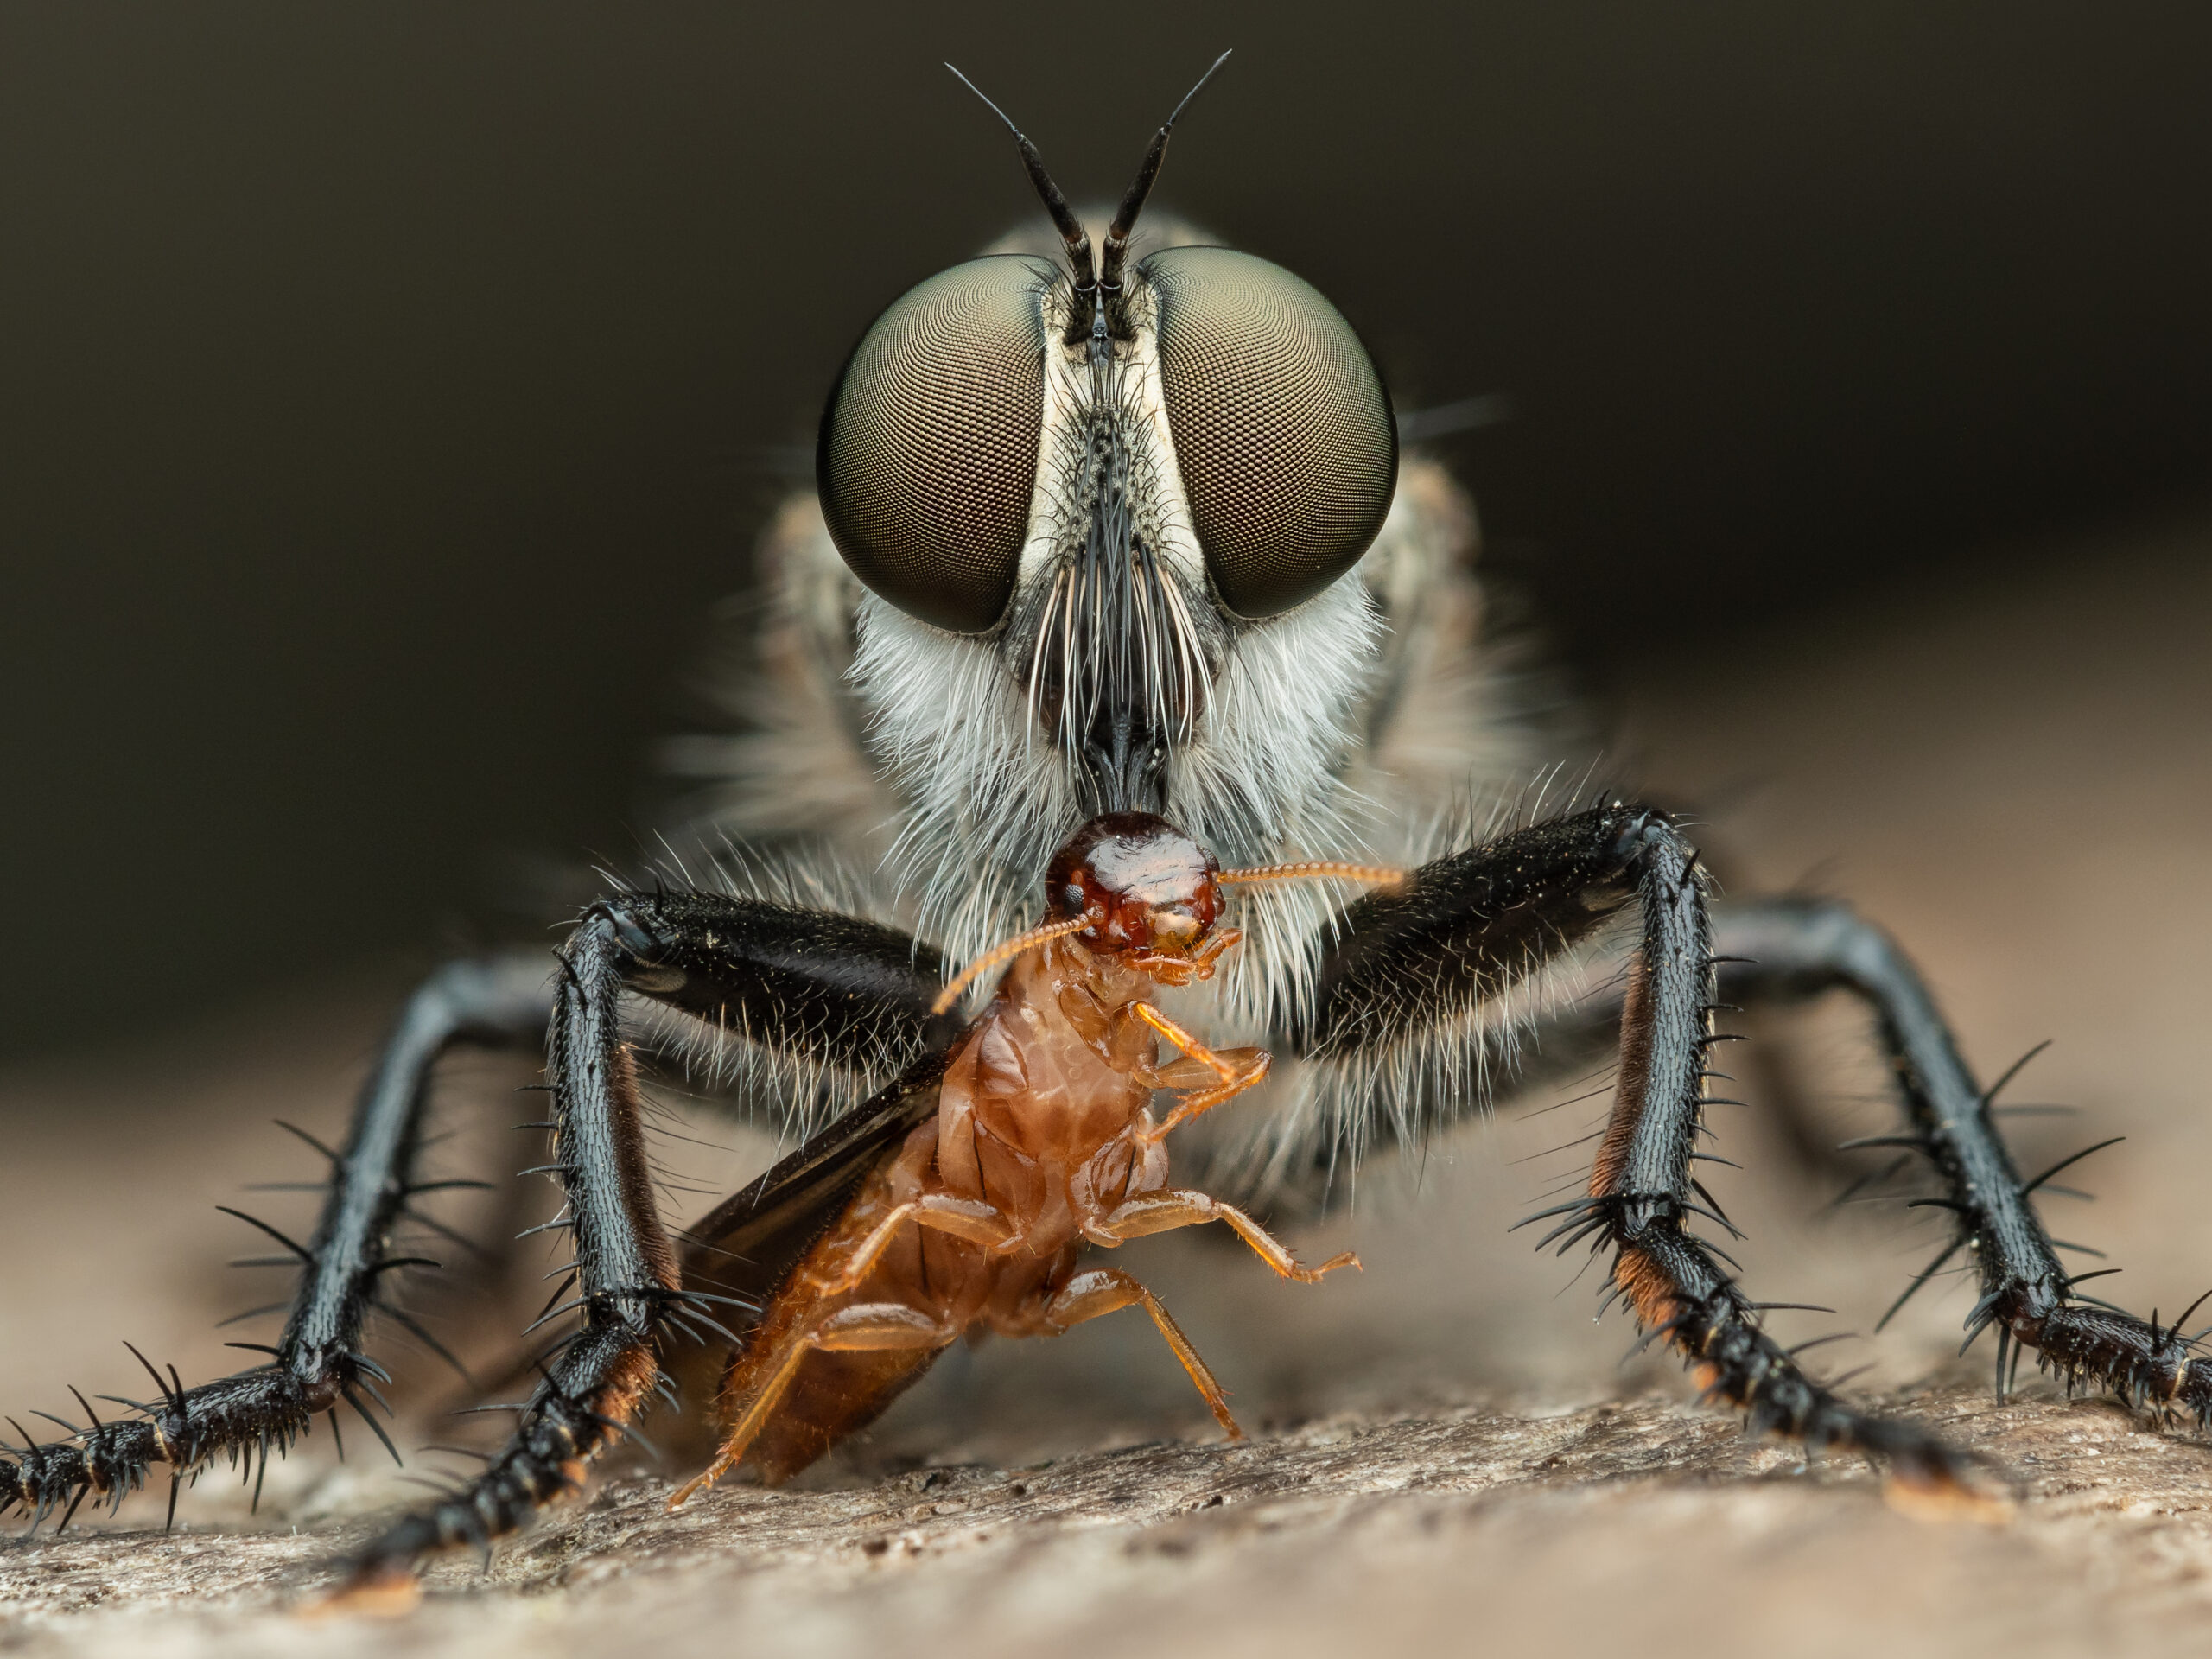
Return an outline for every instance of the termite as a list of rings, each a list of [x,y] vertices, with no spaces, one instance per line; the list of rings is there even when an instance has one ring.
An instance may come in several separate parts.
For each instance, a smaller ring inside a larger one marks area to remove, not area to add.
[[[1280,1277],[1307,1285],[1359,1262],[1349,1250],[1310,1268],[1237,1205],[1170,1182],[1169,1135],[1259,1083],[1270,1067],[1263,1048],[1211,1049],[1148,1000],[1153,988],[1207,979],[1242,934],[1222,924],[1226,886],[1308,878],[1395,884],[1393,868],[1321,862],[1222,871],[1205,848],[1157,815],[1128,811],[1094,817],[1056,853],[1046,876],[1048,920],[983,955],[944,988],[932,1012],[944,1014],[976,977],[1010,963],[991,1001],[926,1073],[887,1092],[886,1103],[920,1118],[878,1160],[768,1300],[753,1332],[731,1359],[718,1396],[726,1435],[713,1465],[670,1499],[676,1508],[749,1456],[770,1484],[790,1478],[874,1419],[950,1344],[974,1332],[1017,1338],[1051,1336],[1131,1306],[1145,1309],[1229,1438],[1243,1438],[1223,1387],[1157,1295],[1120,1268],[1084,1265],[1085,1250],[1188,1226],[1224,1222]],[[823,1180],[823,1147],[810,1145],[717,1211],[696,1229],[696,1261],[736,1251],[785,1194]],[[1163,1116],[1153,1109],[1162,1090],[1173,1097]]]

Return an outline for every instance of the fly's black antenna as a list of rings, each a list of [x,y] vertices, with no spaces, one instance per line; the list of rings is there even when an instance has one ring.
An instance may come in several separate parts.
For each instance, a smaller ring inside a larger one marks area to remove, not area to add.
[[[1225,50],[1184,96],[1156,134],[1109,227],[1096,271],[1090,235],[1046,168],[1037,148],[1002,110],[950,61],[944,66],[999,118],[1014,137],[1035,189],[1063,238],[1071,266],[1077,303],[1069,321],[1067,340],[1073,345],[1103,321],[1106,331],[1119,338],[1127,337],[1121,276],[1131,233],[1159,171],[1173,124],[1232,53]],[[1081,302],[1087,298],[1094,302],[1088,308]]]
[[[1095,296],[1097,287],[1090,236],[1046,169],[1035,146],[1003,111],[949,61],[944,66],[1002,121],[1014,137],[1035,189],[1062,237],[1071,268],[1075,292],[1079,298]],[[1150,164],[1156,169],[1156,156]]]
[[[1109,312],[1120,309],[1121,274],[1128,239],[1159,171],[1173,125],[1197,95],[1232,54],[1225,50],[1185,94],[1156,134],[1108,231],[1103,245],[1099,280]],[[1116,315],[1109,318],[1117,334],[1121,332],[1121,319]]]

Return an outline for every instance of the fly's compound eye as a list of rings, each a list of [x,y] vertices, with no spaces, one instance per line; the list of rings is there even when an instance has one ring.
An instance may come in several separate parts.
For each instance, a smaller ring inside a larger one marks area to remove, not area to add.
[[[855,576],[879,596],[919,620],[957,632],[988,632],[1007,608],[1027,528],[1043,416],[1043,295],[1058,276],[1049,261],[1004,255],[961,264],[916,286],[885,311],[857,345],[827,404],[818,442],[817,477],[830,535]]]
[[[1258,619],[1287,611],[1327,587],[1356,563],[1380,530],[1395,488],[1397,439],[1389,398],[1370,356],[1348,322],[1315,289],[1286,270],[1257,257],[1212,247],[1179,247],[1153,254],[1141,268],[1158,296],[1158,349],[1168,417],[1198,537],[1220,599],[1237,615]]]

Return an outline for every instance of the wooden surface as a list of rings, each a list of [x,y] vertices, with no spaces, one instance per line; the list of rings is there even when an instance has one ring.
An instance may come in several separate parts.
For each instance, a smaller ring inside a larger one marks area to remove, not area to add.
[[[2196,1651],[2212,1613],[2212,1469],[2100,1406],[1993,1405],[1978,1393],[1946,1391],[1914,1404],[2024,1472],[2030,1497],[2009,1528],[1935,1528],[1887,1511],[1861,1470],[1799,1471],[1795,1459],[1677,1402],[1646,1399],[1538,1417],[1476,1411],[1397,1422],[1338,1419],[1242,1446],[1160,1443],[1070,1457],[1033,1468],[939,1466],[831,1492],[786,1494],[731,1488],[670,1516],[667,1480],[622,1481],[503,1554],[488,1576],[460,1563],[436,1571],[424,1607],[404,1622],[304,1622],[280,1609],[322,1580],[325,1554],[359,1530],[170,1537],[143,1531],[16,1550],[0,1562],[11,1651],[190,1654],[472,1652],[842,1655],[1128,1651],[1242,1655],[1415,1651],[1578,1651],[1618,1641],[1660,1653],[1720,1650],[2075,1653],[2153,1638]]]
[[[1943,1421],[2019,1476],[2024,1498],[2010,1526],[1929,1525],[1888,1510],[1861,1468],[1814,1468],[1695,1407],[1676,1368],[1648,1355],[1623,1369],[1629,1328],[1591,1320],[1597,1269],[1533,1255],[1503,1230],[1576,1167],[1598,1102],[1567,1085],[1457,1137],[1421,1167],[1370,1171],[1355,1208],[1300,1247],[1358,1245],[1366,1274],[1311,1288],[1274,1284],[1243,1255],[1185,1237],[1142,1241],[1122,1255],[1163,1295],[1233,1390],[1253,1441],[1224,1446],[1169,1357],[1133,1316],[1044,1343],[956,1354],[861,1446],[788,1493],[728,1486],[670,1517],[664,1475],[627,1474],[479,1569],[445,1564],[410,1622],[302,1624],[286,1611],[350,1540],[412,1495],[359,1431],[339,1466],[321,1432],[273,1474],[258,1517],[218,1471],[183,1499],[180,1534],[162,1536],[158,1494],[67,1536],[0,1543],[0,1648],[29,1653],[802,1653],[1535,1651],[2065,1652],[2212,1648],[2212,1450],[2036,1382],[2000,1408],[1986,1389],[1987,1345],[1951,1360],[1967,1294],[1947,1281],[1878,1340],[1821,1350],[1870,1397]],[[2126,1133],[2084,1171],[2101,1203],[2051,1208],[2056,1230],[2113,1252],[2114,1300],[2171,1314],[2212,1281],[2205,1076],[2212,926],[2212,524],[2180,519],[2135,527],[2067,562],[1993,556],[1978,581],[1622,666],[1637,769],[1678,798],[1707,801],[1708,839],[1739,889],[1815,880],[1891,925],[1921,959],[1986,1076],[2050,1037],[2015,1097],[2076,1105],[2078,1118],[2023,1121],[2023,1160]],[[248,1180],[304,1179],[311,1157],[266,1124],[276,1115],[334,1133],[393,985],[374,973],[195,1033],[0,1079],[0,1409],[73,1409],[62,1386],[136,1393],[125,1335],[197,1379],[235,1364],[213,1319],[270,1297],[219,1264],[255,1247],[213,1209]],[[1929,1213],[1877,1205],[1820,1214],[1833,1177],[1806,1167],[1758,1108],[1718,1117],[1753,1293],[1837,1307],[1783,1327],[1791,1339],[1870,1325],[1942,1236]],[[1795,1083],[1839,1138],[1882,1122],[1881,1082],[1848,1008],[1758,1023],[1754,1090]],[[487,1060],[456,1067],[451,1173],[516,1167],[512,1067]],[[538,1262],[486,1297],[450,1293],[440,1315],[474,1360],[501,1353]],[[743,1136],[698,1126],[662,1148],[670,1169],[711,1192],[762,1154]],[[405,1446],[457,1437],[429,1411],[460,1397],[416,1363]],[[486,1230],[537,1217],[529,1190],[452,1213]]]

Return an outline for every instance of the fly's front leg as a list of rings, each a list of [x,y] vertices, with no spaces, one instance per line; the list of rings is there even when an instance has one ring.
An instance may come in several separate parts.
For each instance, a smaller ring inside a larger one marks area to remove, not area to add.
[[[1375,1064],[1414,1049],[1477,1002],[1504,994],[1631,903],[1643,921],[1622,1008],[1619,1084],[1585,1197],[1543,1212],[1559,1223],[1544,1242],[1611,1249],[1613,1295],[1691,1362],[1711,1395],[1745,1409],[1754,1428],[1785,1433],[1813,1448],[1851,1449],[1887,1459],[1893,1493],[1979,1505],[1967,1476],[1973,1459],[1919,1426],[1859,1413],[1808,1376],[1761,1326],[1758,1310],[1691,1225],[1700,1217],[1726,1226],[1691,1173],[1705,1107],[1717,993],[1706,891],[1691,849],[1665,815],[1619,803],[1512,833],[1418,869],[1402,888],[1365,895],[1338,917],[1335,943],[1324,948],[1313,1015],[1292,1034],[1300,1052],[1318,1060]]]
[[[1192,1189],[1169,1189],[1128,1199],[1098,1222],[1084,1226],[1084,1235],[1095,1243],[1112,1247],[1140,1236],[1217,1221],[1225,1222],[1279,1276],[1301,1283],[1315,1283],[1339,1268],[1361,1266],[1355,1252],[1343,1251],[1316,1268],[1307,1268],[1243,1210]]]
[[[1152,1086],[1168,1089],[1183,1088],[1212,1078],[1212,1084],[1184,1096],[1165,1120],[1151,1128],[1138,1131],[1135,1138],[1143,1145],[1158,1145],[1175,1128],[1255,1085],[1268,1075],[1272,1057],[1264,1049],[1243,1048],[1217,1052],[1210,1049],[1152,1005],[1141,1001],[1130,1006],[1126,1014],[1147,1024],[1181,1051],[1186,1059],[1153,1070],[1147,1079]]]
[[[351,1405],[390,1450],[391,1442],[361,1397],[375,1400],[385,1371],[363,1351],[365,1318],[378,1312],[444,1356],[434,1334],[385,1298],[385,1275],[410,1261],[393,1254],[391,1235],[422,1193],[473,1182],[418,1183],[416,1167],[431,1073],[439,1057],[454,1046],[511,1046],[541,1041],[551,1006],[547,960],[536,954],[454,962],[433,975],[409,999],[362,1090],[343,1149],[333,1149],[295,1129],[328,1161],[327,1192],[321,1218],[305,1246],[251,1217],[240,1216],[283,1247],[274,1263],[297,1262],[302,1271],[288,1321],[266,1366],[188,1389],[172,1368],[167,1376],[147,1364],[157,1393],[130,1415],[104,1422],[86,1406],[92,1424],[65,1442],[26,1448],[19,1461],[0,1460],[0,1513],[20,1503],[40,1519],[60,1506],[66,1521],[89,1493],[118,1504],[160,1463],[170,1467],[169,1519],[173,1523],[179,1483],[219,1456],[266,1462],[307,1432],[315,1416]]]
[[[1897,1082],[1908,1130],[1883,1142],[1924,1159],[1942,1185],[1941,1205],[1957,1219],[1953,1239],[1911,1281],[1882,1323],[1935,1274],[1964,1252],[1978,1271],[1981,1294],[1967,1316],[1968,1340],[1995,1325],[1997,1387],[2001,1398],[2023,1348],[2037,1350],[2039,1365],[2058,1369],[2070,1390],[2085,1379],[2110,1389],[2134,1405],[2183,1414],[2202,1427],[2212,1427],[2212,1362],[2191,1357],[2192,1345],[2208,1332],[2183,1332],[2192,1309],[2168,1325],[2075,1294],[2079,1278],[2065,1269],[2031,1200],[2036,1191],[2087,1152],[2024,1179],[1994,1122],[1996,1088],[1983,1089],[1965,1064],[1932,997],[1910,961],[1889,936],[1840,904],[1804,899],[1731,906],[1719,919],[1722,992],[1733,999],[1808,996],[1833,988],[1852,991],[1872,1008]]]
[[[369,1608],[410,1604],[418,1561],[438,1549],[489,1543],[527,1523],[542,1507],[578,1491],[586,1464],[622,1435],[660,1376],[655,1346],[664,1329],[718,1328],[712,1297],[684,1291],[658,1208],[643,1139],[637,1060],[621,1030],[622,998],[633,991],[794,1053],[848,1056],[899,1048],[918,1053],[949,1027],[928,1011],[939,970],[935,957],[901,935],[850,918],[712,894],[686,893],[612,899],[593,908],[563,949],[548,1046],[556,1163],[550,1168],[567,1200],[563,1223],[574,1243],[573,1289],[581,1325],[560,1348],[505,1449],[459,1495],[397,1524],[357,1560],[337,1599]]]

